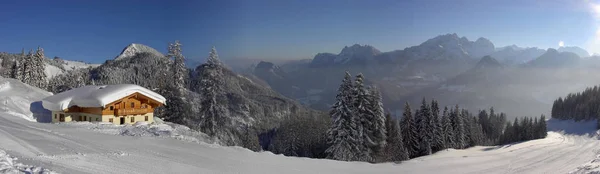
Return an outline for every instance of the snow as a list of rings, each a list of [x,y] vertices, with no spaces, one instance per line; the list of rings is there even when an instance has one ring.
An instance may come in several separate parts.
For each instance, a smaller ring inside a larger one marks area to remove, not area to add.
[[[78,88],[67,91],[45,98],[42,100],[44,108],[54,111],[63,110],[75,105],[82,107],[104,107],[105,105],[122,98],[135,93],[139,93],[164,104],[166,100],[163,96],[140,86],[131,84],[120,84],[118,85],[113,85],[95,86],[91,85]]]
[[[44,71],[48,79],[49,79],[56,76],[64,73],[63,70],[55,66],[51,65],[47,63],[45,63],[45,69]]]
[[[146,52],[151,53],[160,57],[163,57],[164,55],[156,50],[156,49],[150,47],[142,44],[132,43],[123,49],[123,50],[116,58],[115,56],[115,60],[123,59],[124,58],[131,57],[137,54],[137,53],[141,53]]]
[[[81,128],[91,130],[105,134],[126,136],[143,137],[153,137],[170,138],[188,142],[218,144],[207,135],[201,132],[193,130],[188,127],[182,125],[171,123],[163,123],[159,118],[155,118],[156,122],[151,124],[146,122],[141,121],[131,125],[117,125],[101,122],[73,122],[59,123],[59,126],[63,126],[75,128]]]
[[[78,69],[92,67],[97,67],[101,65],[102,64],[89,64],[84,62],[76,61],[62,60],[66,63],[63,65],[66,70]]]
[[[45,112],[41,110],[41,102],[36,102],[43,98],[51,95],[51,93],[45,91],[28,85],[14,79],[0,77],[0,111],[8,115],[19,117],[31,121],[45,121],[43,120],[38,120],[37,116]]]
[[[38,173],[48,174],[57,173],[50,170],[39,167],[36,167],[19,163],[17,161],[18,159],[9,155],[4,151],[0,149],[0,173],[13,174],[17,174],[21,173],[25,174]]]
[[[48,169],[61,173],[247,173],[251,174],[276,173],[446,173],[454,174],[473,173],[592,173],[598,171],[600,158],[600,142],[594,126],[595,121],[583,122],[548,120],[549,131],[547,138],[499,146],[478,146],[462,150],[448,149],[432,155],[413,159],[399,163],[391,163],[373,164],[361,162],[350,162],[292,157],[287,157],[266,152],[257,153],[240,147],[226,147],[206,142],[202,133],[193,131],[186,127],[168,123],[137,123],[133,125],[121,126],[99,123],[77,122],[55,124],[32,122],[12,115],[17,114],[27,115],[38,106],[24,103],[29,101],[34,103],[50,93],[12,80],[0,78],[0,96],[9,99],[24,99],[22,103],[0,102],[0,146],[0,164],[12,171],[24,170],[39,171]]]
[[[63,60],[64,62],[64,64],[62,64],[66,71],[67,70],[78,69],[92,67],[96,67],[101,65],[99,64],[90,64],[82,62],[76,61]],[[48,79],[50,79],[55,76],[63,74],[65,71],[57,67],[46,62],[45,63],[45,69],[44,71]]]

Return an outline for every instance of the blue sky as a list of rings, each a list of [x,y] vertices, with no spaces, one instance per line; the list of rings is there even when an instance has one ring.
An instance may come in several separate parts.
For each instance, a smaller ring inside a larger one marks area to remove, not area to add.
[[[382,51],[389,51],[419,44],[428,39],[441,34],[455,33],[473,40],[483,36],[489,39],[497,46],[515,45],[541,48],[558,47],[558,42],[563,40],[566,46],[579,46],[593,52],[600,52],[599,9],[592,0],[407,0],[403,1],[381,0],[372,1],[362,0],[202,0],[195,1],[185,0],[164,1],[160,0],[104,0],[100,1],[60,0],[22,0],[18,1],[0,1],[0,51],[20,52],[21,48],[34,48],[41,45],[49,57],[57,56],[67,59],[99,63],[113,58],[129,43],[143,43],[165,53],[168,43],[177,39],[183,42],[183,54],[191,59],[206,57],[212,45],[216,46],[222,58],[284,59],[312,58],[317,52],[329,52],[338,53],[344,46],[357,43],[373,45]]]

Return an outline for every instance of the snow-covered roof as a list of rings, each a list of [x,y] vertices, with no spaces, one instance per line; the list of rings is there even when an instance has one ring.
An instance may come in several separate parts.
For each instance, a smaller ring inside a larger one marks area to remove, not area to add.
[[[135,93],[139,93],[156,101],[166,104],[166,100],[163,96],[141,86],[130,84],[121,84],[117,85],[91,86],[85,86],[60,93],[43,99],[42,102],[43,107],[49,110],[56,111],[64,110],[72,106],[87,107],[104,107],[108,104]]]

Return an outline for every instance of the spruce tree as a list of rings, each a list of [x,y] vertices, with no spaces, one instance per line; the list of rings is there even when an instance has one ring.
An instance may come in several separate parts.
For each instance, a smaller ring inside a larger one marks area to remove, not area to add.
[[[169,44],[168,51],[168,56],[174,60],[173,66],[174,82],[175,87],[181,90],[185,89],[185,84],[184,80],[186,75],[187,75],[187,69],[185,65],[185,58],[182,54],[181,46],[180,42],[176,39],[175,43]],[[216,57],[216,49],[214,53]],[[213,54],[212,50],[210,54]],[[212,56],[214,55],[209,55]]]
[[[432,122],[434,128],[433,129],[433,149],[432,147],[433,152],[435,152],[444,149],[443,132],[443,128],[441,123],[441,119],[439,116],[439,106],[436,100],[432,100],[431,104]]]
[[[385,157],[384,161],[401,161],[409,159],[408,153],[406,148],[405,148],[400,129],[399,124],[397,120],[393,119],[388,112],[386,115],[386,124],[387,142],[384,150],[381,156]]]
[[[208,58],[206,63],[201,65],[199,72],[200,83],[198,91],[200,91],[201,97],[202,95],[200,112],[201,116],[200,123],[200,127],[203,132],[211,136],[215,136],[217,132],[217,128],[222,127],[226,118],[226,110],[221,101],[221,96],[223,92],[222,86],[223,76],[222,67],[215,48],[213,47]]]
[[[402,119],[401,124],[402,138],[403,136],[404,143],[410,157],[412,158],[418,156],[419,144],[418,140],[418,136],[416,124],[412,114],[411,108],[408,102],[406,102],[405,105]]]
[[[373,148],[379,145],[377,143],[373,138],[374,128],[373,120],[374,122],[374,113],[371,107],[372,106],[370,96],[367,89],[365,89],[363,79],[364,81],[364,76],[359,73],[355,79],[353,93],[353,104],[354,116],[358,122],[358,131],[361,136],[359,139],[360,145],[359,147],[361,150],[359,154],[357,154],[357,159],[360,161],[368,161],[370,162],[374,160],[373,155],[374,153]]]
[[[15,78],[13,79],[21,80],[22,78],[22,71],[23,73],[22,67],[21,60],[15,60],[12,67],[11,68],[11,73],[10,78]]]
[[[539,138],[545,138],[547,135],[547,125],[545,115],[542,114],[540,118],[540,134]]]
[[[428,105],[425,99],[423,99],[422,102],[420,109],[416,115],[416,120],[418,127],[417,129],[419,134],[420,155],[430,155],[432,152],[431,147],[432,131],[432,127],[430,127],[431,113]]]
[[[502,137],[500,142],[504,144],[506,144],[511,143],[515,141],[514,136],[515,132],[513,132],[514,130],[513,126],[511,122],[508,122],[505,126],[505,130]]]
[[[326,150],[327,158],[336,160],[349,161],[356,160],[355,156],[360,152],[358,139],[361,137],[357,129],[358,125],[355,119],[352,107],[353,97],[352,99],[353,87],[353,83],[350,75],[347,71],[338,91],[336,98],[336,101],[329,112],[333,123],[327,132],[327,139],[329,146]]]
[[[461,112],[457,104],[455,107],[455,108],[451,114],[451,119],[453,127],[455,131],[455,148],[460,149],[464,148],[466,144],[465,141],[465,135],[464,124],[462,119]]]
[[[168,51],[168,57],[172,57],[174,61],[172,69],[172,72],[174,76],[172,82],[167,84],[167,88],[164,93],[165,98],[167,98],[167,103],[171,103],[165,107],[165,121],[188,125],[188,124],[192,124],[190,118],[191,114],[191,107],[189,103],[185,102],[186,98],[187,91],[185,89],[184,78],[186,74],[185,60],[181,52],[181,44],[176,40],[174,44],[169,44]]]
[[[22,76],[20,80],[24,83],[32,85],[32,73],[34,65],[33,51],[34,50],[30,50],[28,54],[25,57],[23,64],[23,69]]]
[[[44,54],[44,50],[40,47],[38,47],[34,55],[33,56],[33,60],[31,73],[32,85],[42,89],[46,89],[47,87],[47,81],[45,71],[45,66],[44,59],[45,55]]]
[[[382,153],[381,152],[385,146],[386,140],[387,139],[385,123],[386,119],[383,106],[381,94],[375,86],[370,86],[370,95],[369,97],[371,106],[369,106],[372,113],[372,120],[370,120],[371,124],[370,131],[370,135],[375,144],[372,148],[373,152],[376,154]]]
[[[443,149],[450,148],[454,148],[455,146],[455,138],[454,131],[451,120],[450,119],[449,112],[447,107],[444,107],[444,109],[442,117],[442,124],[444,135],[444,139],[443,137],[444,142],[444,146]]]

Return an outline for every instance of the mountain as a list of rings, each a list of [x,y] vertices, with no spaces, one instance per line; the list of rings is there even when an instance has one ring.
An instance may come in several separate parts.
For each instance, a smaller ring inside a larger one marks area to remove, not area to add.
[[[226,128],[238,132],[233,132],[229,135],[220,135],[219,138],[228,145],[240,145],[241,141],[239,136],[243,134],[244,128],[251,126],[257,130],[266,130],[275,128],[282,119],[302,113],[312,112],[317,113],[317,112],[299,104],[299,103],[280,94],[271,88],[262,80],[251,74],[239,74],[223,66],[223,96],[219,96],[225,100],[224,108],[227,108],[228,117],[231,121],[227,123]],[[142,86],[164,95],[169,81],[164,79],[172,79],[172,75],[171,66],[173,61],[160,55],[149,52],[135,53],[135,55],[108,61],[100,66],[91,70],[89,77],[96,85],[107,84],[114,84],[129,83]],[[257,72],[262,72],[266,75],[271,75],[275,79],[286,76],[273,63],[263,62],[259,64]],[[191,105],[194,115],[198,115],[200,104],[200,93],[191,85],[187,89],[187,100]],[[190,76],[185,80],[190,84],[196,84],[200,77]],[[198,68],[189,73],[193,75],[197,74]]]
[[[134,56],[139,53],[150,53],[155,55],[159,57],[164,57],[164,55],[155,49],[153,48],[142,44],[132,43],[123,49],[119,55],[114,58],[116,60],[122,59],[123,58],[130,57]]]
[[[254,70],[255,75],[256,74],[261,74],[261,77],[264,77],[270,79],[281,79],[285,78],[285,72],[280,68],[274,64],[270,62],[269,62],[262,61],[257,64]]]
[[[570,52],[559,52],[559,51],[555,49],[549,48],[544,54],[537,58],[525,64],[524,66],[531,67],[546,68],[550,68],[567,67],[577,65],[581,59],[580,58],[577,54]]]
[[[590,55],[585,49],[575,46],[571,46],[573,47],[561,47],[557,50],[560,52],[571,52],[577,54],[580,58],[590,57]]]
[[[428,40],[417,46],[410,47],[403,50],[402,57],[412,59],[431,59],[435,60],[444,59],[456,59],[460,60],[471,59],[478,59],[483,56],[488,55],[494,52],[495,48],[492,42],[484,38],[480,38],[475,41],[470,41],[465,37],[460,37],[455,33],[451,34],[441,35]]]
[[[540,56],[546,52],[545,50],[537,48],[538,47],[525,48],[519,47],[515,45],[511,45],[509,46],[497,48],[495,52],[490,55],[495,58],[504,64],[511,65],[516,65],[525,63],[530,61]]]
[[[495,68],[501,68],[503,65],[494,58],[490,56],[485,56],[480,59],[480,60],[476,65],[474,68],[474,69],[478,69]]]
[[[311,67],[320,67],[334,65],[365,65],[371,61],[372,61],[375,56],[381,54],[381,52],[372,46],[368,45],[363,45],[355,44],[350,47],[346,46],[342,49],[340,53],[336,55],[329,53],[321,53],[317,54],[311,63]]]

